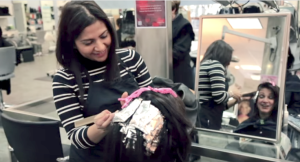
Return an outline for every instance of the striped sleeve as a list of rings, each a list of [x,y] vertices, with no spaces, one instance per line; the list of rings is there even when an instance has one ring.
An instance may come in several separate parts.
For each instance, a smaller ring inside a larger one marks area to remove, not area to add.
[[[147,67],[143,59],[137,52],[133,50],[129,50],[129,54],[125,57],[122,58],[122,59],[126,65],[127,65],[129,69],[133,74],[140,87],[143,87],[152,86],[152,78],[151,78]]]
[[[221,103],[227,102],[229,98],[229,94],[226,92],[225,87],[225,70],[223,66],[223,65],[218,62],[213,62],[208,70],[209,82],[210,80],[211,87],[212,97],[216,103],[220,104]]]
[[[79,100],[75,93],[74,89],[78,88],[76,87],[78,86],[73,83],[74,81],[74,77],[61,70],[61,71],[57,72],[53,80],[53,86],[52,84],[54,100],[56,108],[57,113],[60,118],[61,122],[67,133],[69,139],[74,146],[80,149],[87,149],[87,148],[95,146],[95,143],[94,143],[88,138],[87,133],[88,128],[87,126],[83,126],[78,128],[75,128],[74,122],[83,119],[83,115],[81,109],[81,105],[79,104]]]

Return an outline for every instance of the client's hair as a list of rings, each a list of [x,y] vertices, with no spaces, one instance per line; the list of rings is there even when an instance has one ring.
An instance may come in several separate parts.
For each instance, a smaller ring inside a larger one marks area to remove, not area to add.
[[[134,144],[134,148],[126,148],[123,142],[125,135],[120,132],[121,126],[117,123],[113,123],[110,130],[106,136],[106,152],[107,162],[137,161],[160,162],[178,161],[176,162],[185,161],[191,142],[190,136],[187,130],[192,127],[189,121],[185,117],[185,113],[184,104],[180,97],[175,98],[170,94],[163,94],[151,91],[144,91],[139,97],[140,99],[151,101],[151,104],[160,110],[161,113],[164,117],[164,125],[159,134],[160,138],[159,143],[153,155],[147,156],[145,153],[144,139],[140,130],[136,129],[137,139]],[[131,121],[131,118],[127,119]]]

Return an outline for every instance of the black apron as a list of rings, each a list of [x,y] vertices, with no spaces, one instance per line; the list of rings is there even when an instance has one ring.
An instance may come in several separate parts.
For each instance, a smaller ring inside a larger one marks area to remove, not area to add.
[[[223,113],[223,112],[226,108],[227,102],[219,104],[215,103],[213,99],[209,99],[208,101],[202,103],[200,109],[198,118],[200,118],[200,123],[202,128],[217,130],[220,130],[221,128]],[[229,87],[229,85],[227,81],[225,83],[225,91],[228,91]]]
[[[212,99],[209,100],[202,103],[201,104],[201,108],[199,112],[199,116],[202,129],[203,128],[216,130],[220,130],[222,121],[223,112],[225,109],[225,104],[221,103],[222,104],[218,104]]]
[[[98,114],[104,110],[109,110],[110,112],[114,112],[117,110],[121,109],[121,105],[118,100],[125,91],[130,94],[139,89],[138,83],[137,83],[133,74],[129,71],[124,62],[120,60],[121,66],[125,68],[129,75],[124,76],[124,77],[114,81],[110,82],[104,81],[99,83],[95,82],[95,83],[90,80],[90,86],[88,91],[88,95],[83,112],[84,117],[87,117]],[[70,162],[101,162],[105,161],[105,136],[96,146],[88,149],[78,149],[73,145],[71,145],[70,154]]]

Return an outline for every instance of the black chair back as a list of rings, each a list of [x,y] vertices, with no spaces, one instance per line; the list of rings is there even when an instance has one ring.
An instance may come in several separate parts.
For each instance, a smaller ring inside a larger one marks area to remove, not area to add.
[[[7,138],[9,145],[14,149],[14,153],[19,162],[56,162],[56,158],[63,157],[63,155],[61,140],[59,129],[59,123],[61,122],[55,121],[24,121],[12,118],[5,114],[1,113],[2,124],[4,129],[5,134]]]

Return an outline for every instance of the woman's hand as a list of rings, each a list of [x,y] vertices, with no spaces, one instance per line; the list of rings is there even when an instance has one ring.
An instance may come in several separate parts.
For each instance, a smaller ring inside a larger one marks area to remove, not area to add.
[[[110,124],[114,116],[114,113],[111,112],[107,110],[105,110],[103,111],[94,118],[94,122],[98,129],[106,129]],[[121,97],[121,98],[125,98],[128,97],[128,93],[126,92],[124,92]],[[120,101],[120,102],[122,106],[125,102],[124,101]]]
[[[235,92],[230,92],[230,96],[237,100],[237,102],[240,102],[241,100],[241,93],[237,91],[233,91]]]
[[[94,118],[94,122],[98,129],[102,129],[105,130],[110,124],[114,116],[114,113],[109,112],[111,111],[105,110],[103,111]]]
[[[124,92],[121,97],[121,98],[125,98],[128,97],[128,92]],[[120,101],[121,105],[123,106],[125,103],[125,101]]]

